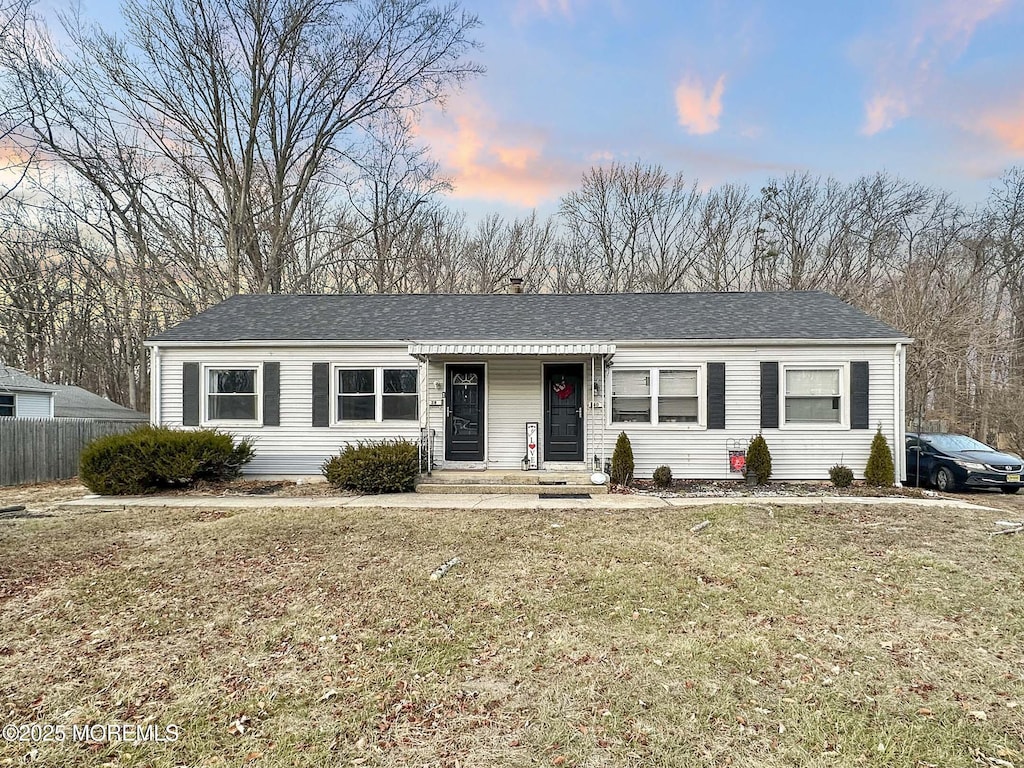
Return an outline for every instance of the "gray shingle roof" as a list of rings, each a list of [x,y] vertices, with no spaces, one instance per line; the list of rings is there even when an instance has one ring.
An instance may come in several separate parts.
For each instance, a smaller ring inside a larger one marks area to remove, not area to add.
[[[229,299],[151,338],[158,343],[216,341],[364,341],[377,340],[454,341],[477,340],[601,340],[830,339],[904,339],[905,335],[826,292],[624,294],[362,295],[240,295]]]
[[[94,393],[76,386],[64,385],[54,385],[54,418],[89,418],[110,420],[148,422],[148,415],[119,405]]]
[[[0,392],[4,391],[9,392],[17,391],[28,392],[54,392],[56,387],[43,382],[18,369],[5,366],[0,363]]]

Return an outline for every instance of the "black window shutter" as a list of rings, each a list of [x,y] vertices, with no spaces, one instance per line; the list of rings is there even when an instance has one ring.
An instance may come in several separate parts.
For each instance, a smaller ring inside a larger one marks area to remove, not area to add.
[[[779,364],[775,362],[760,362],[760,371],[761,389],[760,393],[761,407],[761,420],[760,425],[762,429],[773,429],[779,427]]]
[[[200,422],[200,397],[200,363],[186,362],[183,366],[182,394],[183,402],[182,422],[184,426],[198,426]]]
[[[850,423],[851,429],[869,429],[869,361],[853,361],[850,365]]]
[[[707,367],[707,429],[726,429],[725,381],[725,362],[708,362]]]
[[[313,363],[312,368],[312,427],[326,427],[330,425],[330,367],[328,363]]]
[[[280,363],[276,361],[263,363],[263,425],[268,426],[280,426]]]

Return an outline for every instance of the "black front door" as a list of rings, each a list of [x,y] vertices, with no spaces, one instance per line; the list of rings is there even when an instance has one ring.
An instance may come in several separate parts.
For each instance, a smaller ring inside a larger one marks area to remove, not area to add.
[[[484,365],[448,365],[446,371],[445,461],[484,461]]]
[[[544,460],[556,462],[574,462],[583,460],[583,409],[584,405],[583,368],[581,364],[546,365],[544,369],[545,407]]]

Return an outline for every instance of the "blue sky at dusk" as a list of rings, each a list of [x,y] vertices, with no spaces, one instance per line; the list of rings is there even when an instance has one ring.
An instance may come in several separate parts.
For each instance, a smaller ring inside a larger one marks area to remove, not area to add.
[[[455,184],[454,202],[474,211],[489,208],[512,213],[551,208],[591,165],[613,161],[656,163],[709,187],[729,182],[761,186],[767,178],[798,170],[848,181],[880,170],[947,189],[967,203],[977,202],[1006,167],[1024,161],[1024,5],[1021,0],[787,1],[627,2],[623,0],[470,0],[463,5],[481,18],[479,60],[488,73],[451,97],[445,112],[430,110],[421,118],[420,133]]]

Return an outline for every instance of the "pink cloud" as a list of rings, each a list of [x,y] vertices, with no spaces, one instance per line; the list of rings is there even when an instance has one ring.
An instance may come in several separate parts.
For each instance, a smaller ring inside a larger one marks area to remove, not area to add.
[[[720,117],[722,112],[722,100],[725,84],[725,75],[720,76],[709,92],[696,75],[688,74],[681,81],[675,90],[675,100],[679,124],[690,133],[700,135],[712,133],[718,130]]]
[[[994,140],[1003,151],[1018,157],[1024,156],[1024,100],[1016,104],[998,107],[978,115],[968,127],[975,132]]]
[[[427,110],[415,129],[419,138],[430,147],[431,154],[439,162],[442,172],[451,178],[454,188],[452,194],[455,198],[497,201],[527,207],[534,207],[557,198],[576,184],[585,169],[585,164],[573,165],[551,155],[543,131],[505,122],[479,99],[464,95],[450,102],[446,111]]]
[[[904,96],[899,93],[879,93],[872,96],[865,105],[865,119],[862,129],[863,134],[871,136],[889,129],[899,120],[909,115],[909,107]]]
[[[979,26],[1008,6],[1008,0],[946,0],[937,3],[932,0],[923,0],[913,15],[892,27],[888,33],[869,40],[860,40],[858,57],[874,72],[869,94],[865,101],[862,134],[870,136],[886,131],[917,110],[930,99],[940,98],[946,74],[943,70],[962,56]]]

